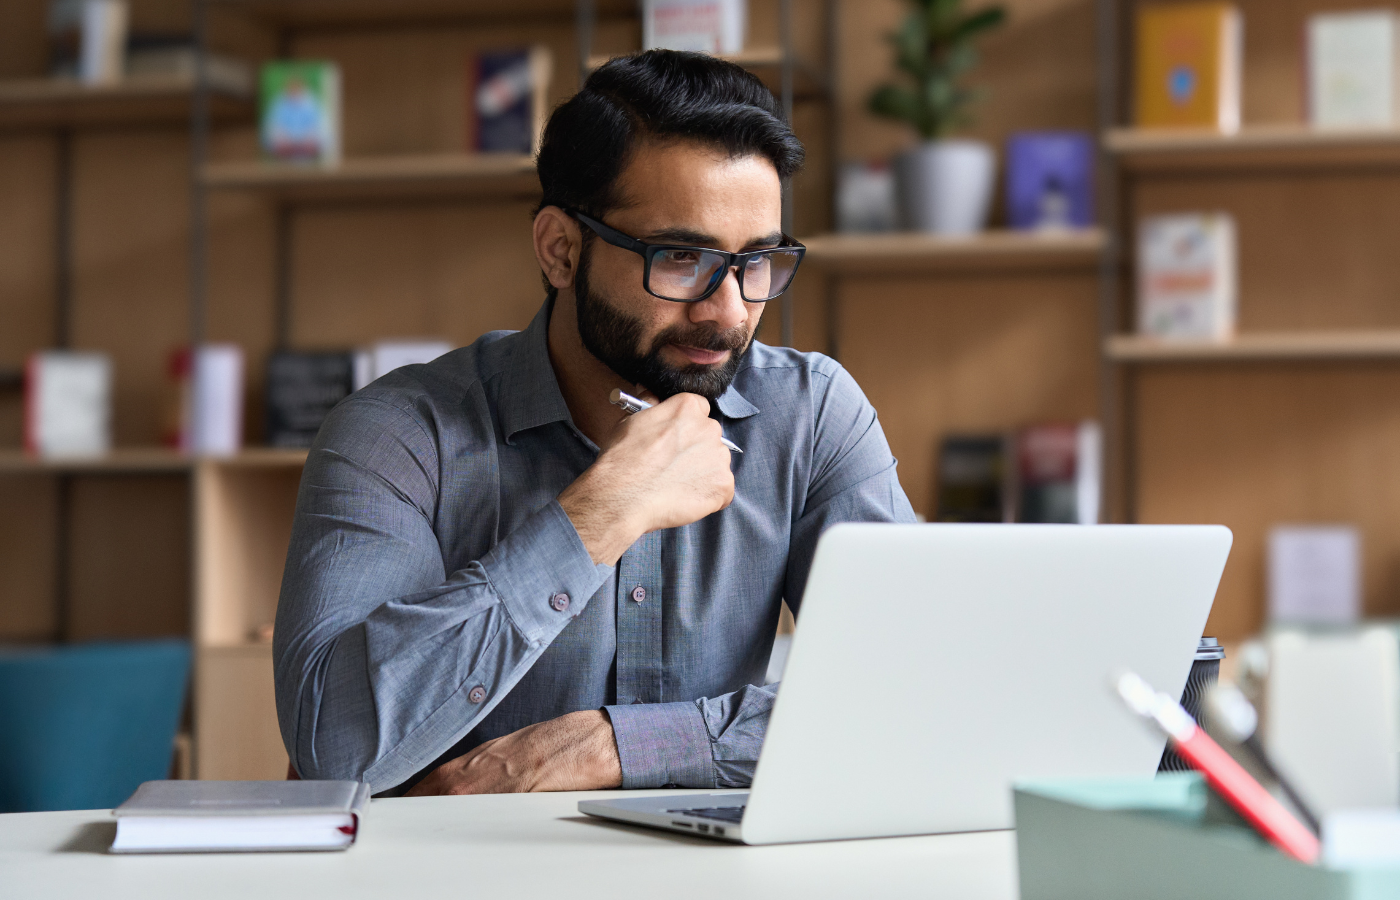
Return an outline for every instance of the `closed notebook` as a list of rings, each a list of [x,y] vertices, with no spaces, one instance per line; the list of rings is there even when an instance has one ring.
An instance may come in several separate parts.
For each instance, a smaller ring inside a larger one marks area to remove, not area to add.
[[[369,796],[368,784],[350,781],[173,781],[147,781],[112,814],[117,818],[117,833],[110,852],[117,853],[299,851],[345,850],[355,841],[361,815]]]
[[[1135,82],[1136,123],[1139,127],[1208,128],[1228,132],[1237,131],[1240,121],[1241,67],[1243,23],[1238,9],[1228,3],[1174,3],[1142,6],[1137,14]]]

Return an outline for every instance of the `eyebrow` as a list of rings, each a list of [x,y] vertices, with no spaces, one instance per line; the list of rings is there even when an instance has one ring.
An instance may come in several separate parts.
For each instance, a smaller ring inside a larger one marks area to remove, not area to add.
[[[675,243],[705,247],[713,247],[720,242],[716,236],[682,228],[671,228],[652,232],[641,239],[646,243]],[[767,235],[751,239],[743,246],[748,247],[770,247],[779,245],[783,238],[782,231],[776,231]]]

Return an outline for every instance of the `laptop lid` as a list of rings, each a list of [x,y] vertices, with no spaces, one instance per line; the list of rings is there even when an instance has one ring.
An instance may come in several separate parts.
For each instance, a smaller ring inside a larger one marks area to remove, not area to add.
[[[743,820],[744,841],[751,844],[1011,828],[1013,779],[1069,776],[1152,776],[1165,742],[1124,709],[1107,687],[1110,673],[1127,667],[1174,696],[1183,690],[1231,545],[1232,533],[1222,526],[899,525],[843,523],[828,530],[820,540],[799,615],[799,622]]]

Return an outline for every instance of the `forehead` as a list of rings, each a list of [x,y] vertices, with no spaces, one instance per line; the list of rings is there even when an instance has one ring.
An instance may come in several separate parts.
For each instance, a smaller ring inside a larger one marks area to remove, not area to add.
[[[748,154],[732,156],[722,148],[690,141],[648,141],[639,146],[619,177],[617,187],[621,205],[617,213],[642,226],[660,227],[680,224],[706,228],[716,234],[723,223],[730,228],[769,230],[777,228],[781,218],[781,183],[774,165],[762,155]]]

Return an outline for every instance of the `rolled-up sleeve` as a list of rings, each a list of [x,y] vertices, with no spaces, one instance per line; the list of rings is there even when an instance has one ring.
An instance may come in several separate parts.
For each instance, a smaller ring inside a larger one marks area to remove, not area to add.
[[[364,779],[378,792],[407,780],[475,727],[522,677],[610,575],[610,567],[596,565],[557,500],[544,505],[497,542],[487,554],[458,570],[447,573],[433,524],[438,498],[436,446],[420,421],[402,409],[374,399],[354,397],[333,411],[309,456],[301,484],[277,616],[273,649],[279,719],[288,754],[304,778]]]

